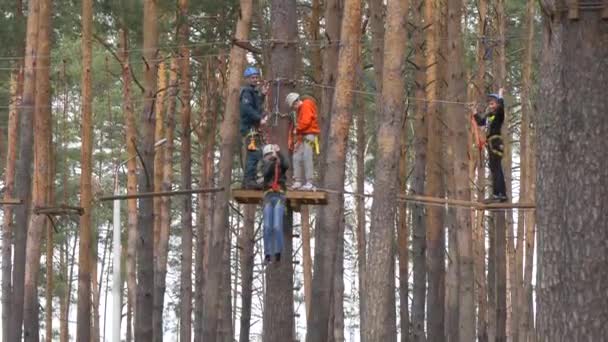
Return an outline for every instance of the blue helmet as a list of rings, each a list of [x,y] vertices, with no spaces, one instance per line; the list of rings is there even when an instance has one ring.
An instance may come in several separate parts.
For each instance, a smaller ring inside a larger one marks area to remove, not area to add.
[[[244,72],[244,77],[247,77],[245,78],[255,75],[260,75],[260,73],[258,69],[252,66],[250,66],[246,68]]]

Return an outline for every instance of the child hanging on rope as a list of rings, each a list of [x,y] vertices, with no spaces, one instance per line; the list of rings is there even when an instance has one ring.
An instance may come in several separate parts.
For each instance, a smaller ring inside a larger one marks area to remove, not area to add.
[[[267,83],[259,88],[260,78],[260,73],[258,69],[250,66],[243,73],[247,84],[241,89],[239,98],[240,108],[240,132],[243,139],[243,144],[246,148],[246,159],[244,170],[243,188],[248,189],[262,189],[261,185],[256,180],[256,174],[257,166],[262,158],[262,139],[260,131],[260,125],[264,125],[266,122],[263,111],[263,105],[268,88]]]
[[[319,152],[318,136],[320,132],[317,116],[317,107],[315,101],[309,97],[303,98],[297,93],[289,93],[286,97],[286,104],[296,112],[296,123],[294,128],[290,133],[290,140],[293,141],[293,152],[294,174],[295,181],[291,187],[294,190],[299,190],[308,191],[315,190],[313,183],[314,174],[313,159],[313,155]]]
[[[263,187],[265,191],[263,209],[263,233],[265,264],[271,263],[271,256],[275,256],[275,261],[280,261],[284,238],[283,235],[283,222],[285,210],[286,174],[289,167],[289,163],[288,159],[280,150],[278,145],[270,144],[263,147],[263,172],[264,178]]]
[[[486,141],[489,159],[489,167],[491,172],[492,180],[493,193],[491,198],[486,200],[486,202],[506,202],[508,199],[506,192],[506,186],[501,162],[504,150],[504,143],[501,135],[501,131],[504,120],[504,108],[503,89],[501,88],[498,94],[489,94],[488,97],[487,107],[483,113],[478,112],[474,114],[475,120],[479,126],[485,126],[487,137]]]

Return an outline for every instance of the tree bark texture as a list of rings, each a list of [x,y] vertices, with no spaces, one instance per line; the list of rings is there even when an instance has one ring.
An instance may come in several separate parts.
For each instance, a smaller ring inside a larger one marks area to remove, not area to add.
[[[533,146],[534,134],[534,129],[531,124],[533,116],[532,95],[532,74],[534,45],[534,27],[535,5],[534,0],[529,0],[526,4],[526,10],[524,22],[526,38],[527,37],[523,59],[522,82],[522,112],[520,152],[521,156],[521,174],[520,178],[521,188],[520,201],[534,202],[534,176],[535,172],[534,163],[535,150]],[[518,331],[520,341],[526,342],[530,341],[534,330],[534,321],[531,317],[530,307],[532,296],[532,270],[533,266],[535,213],[519,211],[518,224],[523,224],[522,238],[524,245],[518,245],[518,265],[523,264],[523,258],[525,254],[525,265],[521,280],[518,307],[519,322]]]
[[[143,58],[144,62],[143,77],[143,85],[144,89],[143,108],[140,116],[141,138],[139,142],[138,154],[142,167],[138,176],[138,192],[153,192],[153,187],[155,144],[155,107],[157,79],[157,53],[158,37],[156,0],[144,0],[143,7]],[[137,241],[137,253],[136,257],[137,271],[137,280],[135,326],[135,341],[149,341],[153,340],[153,311],[154,281],[154,211],[153,198],[140,198],[138,208]]]
[[[204,289],[203,320],[203,340],[216,340],[219,318],[218,306],[221,299],[217,296],[222,285],[223,251],[226,237],[225,232],[229,227],[228,216],[228,202],[230,198],[229,190],[231,185],[233,156],[237,146],[238,136],[237,131],[239,120],[239,96],[241,77],[244,68],[245,56],[245,50],[235,45],[231,48],[227,96],[224,118],[220,126],[220,135],[222,139],[220,146],[220,160],[218,170],[218,186],[223,187],[224,191],[218,192],[216,198],[218,209],[214,211],[212,227],[209,234],[208,267],[206,274],[206,283]],[[240,0],[240,15],[237,24],[235,36],[235,40],[248,40],[252,13],[252,0]]]
[[[78,284],[77,342],[89,342],[92,338],[91,328],[92,306],[91,273],[92,259],[92,217],[91,213],[92,205],[92,161],[93,139],[92,96],[92,58],[93,4],[92,0],[87,0],[82,2],[82,27],[83,33],[81,47],[83,56],[82,85],[82,137],[81,166],[82,170],[80,182],[80,205],[85,212],[80,219],[79,261]]]
[[[608,239],[606,202],[608,198],[606,193],[608,172],[605,161],[608,156],[608,122],[603,119],[608,100],[605,95],[605,86],[608,82],[606,63],[608,59],[608,45],[604,41],[608,34],[608,22],[600,18],[600,11],[579,11],[579,20],[568,20],[566,11],[557,11],[556,6],[561,5],[555,1],[543,1],[542,9],[545,28],[540,78],[540,107],[535,119],[538,135],[538,166],[537,183],[538,261],[541,272],[538,285],[538,340],[543,341],[600,341],[608,334],[608,325],[598,323],[608,321],[608,298],[605,285],[608,281],[608,273],[604,271],[608,261]],[[602,36],[604,43],[598,42]]]
[[[15,197],[22,200],[23,204],[15,208],[14,250],[13,271],[13,279],[12,284],[13,288],[12,301],[13,308],[11,312],[12,320],[9,341],[17,341],[21,339],[22,335],[24,308],[24,288],[26,260],[26,244],[31,206],[32,190],[32,179],[33,147],[34,142],[33,133],[33,126],[35,110],[35,91],[38,43],[39,0],[29,0],[24,65],[24,74],[23,95],[19,115],[19,143],[15,182]]]
[[[341,46],[338,61],[336,87],[338,91],[334,93],[328,143],[322,170],[332,170],[332,173],[323,173],[322,180],[323,187],[340,192],[344,186],[346,151],[347,140],[352,116],[351,107],[353,95],[350,89],[355,82],[355,76],[352,71],[357,67],[360,52],[361,20],[361,5],[359,1],[349,0],[344,2],[344,13],[341,30]],[[333,302],[333,281],[338,240],[341,237],[337,228],[343,219],[343,215],[337,215],[343,207],[343,195],[331,192],[328,196],[328,205],[320,208],[319,213],[319,224],[315,234],[315,251],[313,281],[312,321],[306,337],[306,342],[319,342],[327,340],[329,334],[327,325],[330,308]]]
[[[310,214],[310,206],[302,206],[300,214],[301,214],[303,261],[303,270],[304,292],[306,311],[306,322],[308,323],[310,319],[310,315],[312,298],[312,271],[313,263],[311,252],[311,237]]]
[[[49,194],[49,181],[51,125],[50,70],[51,4],[51,0],[41,0],[39,4],[37,65],[36,74],[36,93],[35,97],[36,105],[34,120],[34,167],[32,201],[32,208],[47,206]],[[39,342],[39,327],[38,280],[40,269],[40,263],[42,240],[43,235],[46,229],[47,216],[31,213],[27,237],[27,241],[24,290],[24,341]]]
[[[323,91],[320,114],[319,118],[321,125],[321,133],[320,138],[322,146],[322,153],[325,154],[328,149],[330,125],[331,125],[331,116],[334,111],[333,108],[334,88],[337,78],[341,33],[341,28],[344,6],[344,0],[325,0],[325,9],[324,13],[325,25],[325,30],[324,35],[327,40],[323,55],[323,83],[321,87]],[[324,164],[320,163],[320,172]]]
[[[244,223],[239,240],[239,246],[241,249],[240,255],[241,275],[241,309],[239,342],[250,342],[251,315],[252,311],[253,272],[254,263],[255,231],[255,217],[256,207],[248,204],[245,208],[244,219]]]
[[[401,201],[398,206],[397,219],[397,239],[399,267],[399,287],[400,335],[400,342],[406,342],[411,340],[411,332],[409,312],[409,230],[407,203]],[[408,166],[407,159],[408,146],[407,144],[409,135],[407,123],[404,121],[401,126],[399,162],[398,165],[398,177],[399,193],[407,193]],[[424,311],[422,314],[422,332],[424,332]],[[423,253],[423,258],[422,262],[426,264]],[[422,302],[427,299],[423,295]],[[424,286],[426,290],[426,280]],[[425,236],[422,237],[426,240]]]
[[[425,330],[425,314],[427,271],[425,258],[426,248],[425,206],[415,203],[412,207],[412,227],[413,283],[412,316],[412,341],[417,342],[426,342]],[[417,101],[413,105],[414,120],[413,124],[415,133],[414,144],[414,162],[411,187],[413,195],[424,195],[426,172],[428,135],[426,122],[427,118],[427,102]],[[416,67],[414,85],[414,97],[418,99],[424,98],[426,84],[424,46],[425,42],[423,22],[423,0],[417,0],[412,4],[413,11],[412,15],[414,23],[413,33],[414,61]]]
[[[283,222],[284,244],[284,249],[279,263],[266,268],[266,284],[263,321],[264,342],[292,341],[295,337],[294,332],[293,261],[293,213],[288,206]],[[273,99],[267,99],[279,104],[279,112],[284,113],[290,112],[284,100],[286,95],[295,88],[293,84],[278,83],[282,79],[292,79],[295,74],[296,52],[296,45],[282,46],[276,45],[271,47],[271,59],[272,63],[270,66],[271,76],[275,81],[273,89]],[[291,41],[297,39],[297,17],[295,0],[273,0],[271,4],[271,39]],[[270,128],[270,141],[279,145],[282,151],[288,151],[288,142],[289,120],[279,119]]]
[[[428,0],[424,8],[425,24],[429,27],[425,30],[427,51],[426,58],[426,98],[428,103],[426,119],[428,134],[434,138],[428,140],[426,170],[427,178],[426,191],[429,196],[440,197],[444,196],[444,185],[442,169],[442,132],[441,115],[436,100],[442,84],[442,77],[440,73],[439,63],[443,63],[440,54],[439,36],[440,28],[438,1]],[[428,341],[444,341],[445,293],[445,252],[444,223],[445,211],[443,207],[431,206],[427,208],[426,222],[427,268],[428,289],[427,296],[427,325]]]
[[[54,269],[53,265],[54,259],[54,228],[52,223],[50,220],[46,220],[46,263],[45,314],[45,341],[52,341],[53,337],[53,307],[54,285]],[[55,202],[54,199],[55,193],[54,180],[55,176],[56,164],[55,160],[56,156],[55,145],[53,145],[52,134],[48,134],[47,139],[49,160],[48,175],[48,185],[47,202],[49,206],[54,206]],[[48,120],[49,131],[52,131],[52,121]]]
[[[475,312],[473,288],[474,280],[473,268],[472,235],[470,213],[464,209],[450,208],[451,217],[456,220],[450,228],[456,230],[456,239],[458,270],[458,295],[458,327],[451,326],[451,331],[457,328],[459,341],[473,341],[475,337]],[[461,123],[466,116],[465,107],[459,104],[447,106],[447,127],[448,140],[447,149],[448,169],[453,171],[453,175],[450,175],[449,197],[470,200],[471,192],[469,182],[468,135],[466,126]],[[448,59],[447,70],[448,76],[447,97],[453,101],[464,102],[466,94],[464,69],[463,64],[462,15],[462,1],[448,1]]]
[[[2,232],[2,342],[9,342],[10,333],[14,328],[10,323],[12,318],[10,313],[13,311],[12,284],[12,249],[14,224],[13,213],[13,207],[9,206],[4,206]],[[15,171],[17,156],[17,148],[19,133],[19,116],[18,107],[21,100],[21,95],[19,92],[19,84],[23,82],[23,74],[21,68],[11,73],[9,115],[7,129],[7,144],[5,180],[5,199],[10,199],[14,197],[15,183]]]
[[[384,61],[382,87],[382,109],[377,132],[378,153],[375,170],[376,181],[371,216],[371,223],[366,270],[366,312],[365,316],[367,320],[365,336],[367,341],[396,341],[396,324],[393,313],[395,309],[394,271],[391,273],[391,265],[394,261],[394,229],[396,210],[396,203],[393,199],[397,196],[398,188],[396,183],[401,140],[400,135],[404,117],[404,106],[403,101],[405,81],[401,74],[404,67],[405,45],[403,40],[407,35],[407,23],[408,1],[390,0],[387,9],[387,28],[384,40]]]
[[[120,30],[119,54],[121,61],[123,92],[123,111],[125,119],[125,126],[126,148],[128,157],[127,162],[127,195],[131,195],[137,193],[137,165],[136,146],[137,132],[135,124],[135,115],[131,95],[131,72],[129,59],[128,36],[128,32],[124,25]],[[127,200],[127,243],[126,266],[127,295],[131,309],[135,311],[136,305],[136,255],[137,225],[137,199],[133,198]],[[127,325],[130,325],[129,320],[127,320]]]
[[[154,303],[154,337],[156,341],[162,341],[163,323],[164,299],[166,288],[166,280],[168,253],[169,240],[171,221],[171,196],[160,197],[160,224],[159,228],[158,241],[155,241],[156,249],[155,280]],[[173,180],[173,157],[175,150],[174,142],[176,97],[178,92],[177,67],[176,58],[172,58],[170,66],[169,87],[166,117],[166,127],[165,134],[166,142],[163,149],[159,151],[163,159],[159,166],[163,168],[161,191],[171,191]]]
[[[191,189],[192,178],[191,161],[191,115],[190,66],[190,51],[188,45],[189,38],[188,7],[188,0],[179,0],[178,5],[178,40],[180,55],[180,78],[181,114],[181,142],[180,147],[181,161],[180,165],[181,173],[181,189],[186,190]],[[181,217],[182,235],[181,245],[182,249],[180,285],[180,341],[191,342],[192,318],[192,258],[193,238],[192,215],[192,196],[182,196],[182,213]]]

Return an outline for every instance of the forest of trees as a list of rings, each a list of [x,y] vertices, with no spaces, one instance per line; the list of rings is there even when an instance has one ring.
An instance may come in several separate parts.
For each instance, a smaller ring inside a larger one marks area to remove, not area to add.
[[[603,341],[608,335],[608,190],[608,92],[608,1],[520,0],[84,0],[7,0],[0,2],[0,111],[1,341],[102,341],[427,342],[454,341],[507,342]],[[315,157],[316,181],[328,204],[289,206],[284,218],[285,246],[280,264],[263,264],[260,206],[239,203],[231,196],[244,177],[239,131],[239,101],[245,67],[258,66],[270,88],[264,107],[269,114],[268,135],[286,151],[290,112],[284,97],[293,90],[314,98],[319,108],[321,153]],[[502,162],[509,202],[486,204],[493,187],[483,137],[472,114],[486,106],[487,95],[502,88],[506,99]]]

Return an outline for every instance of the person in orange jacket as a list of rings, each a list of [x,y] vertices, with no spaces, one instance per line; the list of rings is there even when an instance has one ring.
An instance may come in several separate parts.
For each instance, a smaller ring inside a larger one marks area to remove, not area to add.
[[[307,97],[303,98],[297,93],[289,93],[286,97],[286,104],[296,112],[296,123],[291,137],[294,145],[293,150],[293,162],[295,183],[290,187],[294,190],[302,190],[307,191],[314,190],[313,180],[314,176],[313,159],[314,152],[318,153],[318,136],[320,132],[317,115],[318,111],[314,99]]]

